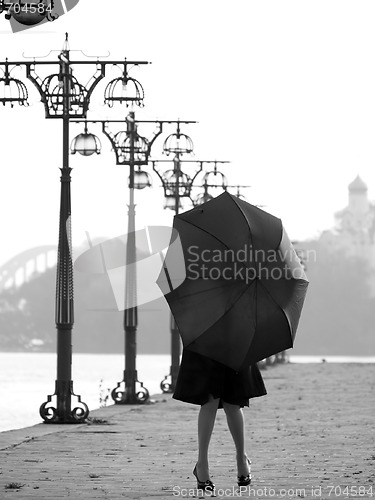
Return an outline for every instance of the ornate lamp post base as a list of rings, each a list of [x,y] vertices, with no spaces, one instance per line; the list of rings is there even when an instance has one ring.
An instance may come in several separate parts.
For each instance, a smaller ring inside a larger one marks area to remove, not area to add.
[[[160,388],[164,394],[171,393],[173,392],[172,385],[172,377],[170,372],[169,374],[164,377],[160,384]],[[171,370],[172,372],[172,368],[171,366]]]
[[[160,387],[163,393],[173,393],[175,389],[177,379],[179,371],[179,364],[176,362],[170,366],[170,373],[164,377],[164,378],[160,384]],[[178,360],[179,358],[179,350],[178,352]]]
[[[55,394],[47,396],[47,401],[41,405],[39,412],[45,423],[66,424],[77,424],[84,423],[89,413],[88,406],[82,401],[80,396],[74,394],[73,389],[73,382],[70,380],[56,380],[55,385]],[[80,406],[71,409],[71,396],[76,397]],[[56,404],[52,404],[52,398],[56,397]]]
[[[117,387],[113,389],[111,394],[112,398],[116,404],[143,404],[149,400],[149,391],[144,387],[143,383],[138,380],[137,371],[135,370],[130,370],[124,369],[124,379],[120,382],[117,383]]]

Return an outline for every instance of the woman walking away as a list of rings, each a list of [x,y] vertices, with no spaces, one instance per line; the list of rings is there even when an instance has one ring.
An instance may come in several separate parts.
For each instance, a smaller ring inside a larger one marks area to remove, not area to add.
[[[172,244],[168,249],[159,282],[171,310],[184,346],[180,369],[173,397],[179,400],[200,405],[198,421],[198,457],[194,472],[199,488],[210,492],[215,489],[210,477],[208,450],[218,408],[223,408],[236,450],[237,464],[237,483],[241,486],[248,486],[251,480],[250,461],[245,446],[244,420],[242,408],[249,405],[249,399],[267,394],[257,363],[258,361],[292,347],[308,284],[304,270],[280,219],[224,191],[218,196],[174,218],[174,224],[181,246],[180,253]]]
[[[243,407],[249,406],[249,399],[267,394],[261,374],[256,364],[250,366],[237,371],[207,357],[191,351],[184,349],[173,398],[188,403],[197,404],[201,406],[198,417],[198,457],[193,472],[197,480],[197,488],[210,492],[214,490],[215,486],[210,477],[208,455],[210,441],[218,409],[223,409],[225,413],[227,422],[236,450],[237,472],[237,486],[248,486],[251,482],[251,462],[246,452]]]

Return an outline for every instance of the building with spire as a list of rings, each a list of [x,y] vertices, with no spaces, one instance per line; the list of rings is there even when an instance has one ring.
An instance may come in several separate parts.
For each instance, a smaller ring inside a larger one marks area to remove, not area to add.
[[[365,258],[375,270],[375,204],[371,203],[368,197],[368,189],[366,184],[358,174],[357,177],[348,185],[348,205],[344,208],[335,214],[335,218],[334,227],[330,230],[324,231],[321,236],[320,241],[323,245],[334,251],[339,250],[344,250],[348,255]]]

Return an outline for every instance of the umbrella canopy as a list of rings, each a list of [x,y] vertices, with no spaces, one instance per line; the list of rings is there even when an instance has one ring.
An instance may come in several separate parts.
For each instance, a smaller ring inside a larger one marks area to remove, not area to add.
[[[281,220],[262,210],[224,191],[220,196],[187,212],[174,216],[174,227],[179,233],[184,255],[186,277],[182,284],[179,276],[174,277],[176,259],[171,250],[167,252],[164,268],[159,277],[158,283],[164,294],[177,324],[185,348],[220,362],[236,370],[292,347],[308,284],[304,270],[283,227]]]

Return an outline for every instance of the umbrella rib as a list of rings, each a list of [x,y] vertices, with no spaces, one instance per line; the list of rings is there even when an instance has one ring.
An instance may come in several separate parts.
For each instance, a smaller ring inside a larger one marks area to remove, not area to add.
[[[269,291],[263,284],[261,281],[262,280],[258,280],[263,289],[266,293],[272,302],[281,310],[283,315],[284,315],[287,322],[289,326],[291,333],[292,331],[292,326],[282,306],[274,299]]]
[[[165,263],[165,259],[164,259],[162,254],[160,251],[159,254],[161,256],[163,264],[163,267],[168,284],[170,292],[173,291],[173,287],[169,272],[167,267]]]
[[[233,202],[237,207],[245,219],[249,227],[250,232],[251,242],[253,245],[253,241],[252,234],[248,219],[247,219],[246,215],[239,204],[237,203],[236,199],[231,196],[231,198]],[[282,239],[283,231],[281,231],[280,239],[275,249],[279,248],[280,244]],[[254,207],[258,210],[260,210],[258,207]]]
[[[227,315],[238,301],[251,286],[253,286],[256,281],[258,281],[259,280],[254,280],[250,285],[245,288],[237,298],[225,312],[225,313],[212,324],[210,328],[212,327],[225,316]]]
[[[180,296],[183,298],[194,296],[205,293],[208,291],[206,290],[203,290],[199,291],[195,291],[191,293],[188,293]],[[220,280],[220,284],[218,286],[210,288],[210,291],[213,291],[217,289],[222,289],[223,287],[223,285],[221,281]],[[202,277],[201,279],[205,281],[209,281],[210,283],[215,282],[213,281],[219,282],[219,280],[204,280]],[[245,291],[247,289],[246,287]],[[226,281],[225,279],[224,281]],[[241,294],[242,296],[242,293]]]
[[[254,283],[259,280],[254,280],[250,285],[246,287],[237,299],[228,309],[227,311],[210,326],[210,328],[212,328],[221,320],[228,314],[235,305],[247,291],[250,287],[254,285]],[[184,346],[187,347],[195,342],[196,339],[195,339],[189,343]],[[243,358],[242,363],[245,358],[247,354],[247,352],[246,352]],[[255,314],[255,323],[257,323],[257,318]],[[257,293],[257,290],[254,292]]]
[[[240,212],[245,220],[248,226],[249,230],[251,245],[252,247],[253,245],[253,237],[249,222],[244,212],[240,206],[238,204],[235,199],[231,196],[230,197],[232,201]]]
[[[189,221],[183,220],[185,219],[181,219],[179,220],[194,227],[207,234],[215,239],[229,250],[230,250],[230,246],[225,243],[221,240],[215,235],[193,223]],[[251,240],[252,238],[251,231],[249,230],[251,236]]]

